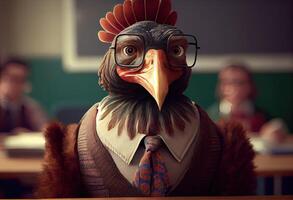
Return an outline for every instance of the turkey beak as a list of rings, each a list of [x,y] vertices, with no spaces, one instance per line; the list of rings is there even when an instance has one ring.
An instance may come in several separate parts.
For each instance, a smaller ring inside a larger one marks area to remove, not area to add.
[[[141,73],[137,74],[141,81],[138,83],[142,86],[152,95],[156,102],[158,106],[159,110],[161,110],[165,99],[168,93],[169,87],[171,81],[169,76],[171,75],[167,65],[167,60],[165,52],[162,50],[156,50],[150,49],[146,54],[145,58],[145,62],[142,70]]]
[[[173,81],[179,79],[183,72],[180,70],[173,70],[168,67],[168,63],[166,54],[164,50],[159,50],[151,49],[146,52],[144,63],[140,70],[136,71],[123,70],[122,68],[118,67],[117,70],[118,73],[121,78],[129,82],[136,83],[140,85],[146,89],[152,96],[155,100],[158,106],[159,110],[161,110],[163,106],[164,101],[167,95],[169,90],[169,86]]]

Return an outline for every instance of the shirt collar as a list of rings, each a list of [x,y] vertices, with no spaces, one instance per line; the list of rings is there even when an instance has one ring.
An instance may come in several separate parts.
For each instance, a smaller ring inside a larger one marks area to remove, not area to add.
[[[146,135],[142,133],[137,133],[135,137],[131,140],[130,140],[125,128],[119,136],[118,133],[118,126],[116,126],[110,130],[108,130],[108,123],[111,118],[111,114],[109,114],[102,120],[100,119],[104,110],[99,110],[96,119],[96,127],[97,133],[102,142],[106,147],[117,155],[125,162],[128,164],[130,164],[141,142]],[[173,135],[168,135],[164,129],[158,134],[161,138],[174,158],[179,162],[181,162],[192,144],[196,138],[199,128],[199,114],[198,110],[195,105],[194,107],[196,115],[193,120],[191,118],[191,123],[187,122],[184,131],[176,129],[176,127]]]

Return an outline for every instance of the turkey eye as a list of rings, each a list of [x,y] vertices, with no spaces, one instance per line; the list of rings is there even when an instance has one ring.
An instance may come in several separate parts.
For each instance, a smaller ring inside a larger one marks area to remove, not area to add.
[[[176,45],[178,46],[172,47],[171,51],[172,55],[176,57],[180,57],[184,55],[184,48],[182,46]]]
[[[135,55],[137,51],[136,47],[135,47],[131,45],[127,46],[123,48],[123,53],[127,56],[131,56]]]

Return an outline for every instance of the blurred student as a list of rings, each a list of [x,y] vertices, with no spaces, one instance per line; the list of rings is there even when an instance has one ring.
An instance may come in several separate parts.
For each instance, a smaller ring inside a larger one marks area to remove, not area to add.
[[[21,60],[15,59],[10,59],[3,64],[0,68],[0,134],[2,133],[35,131],[39,131],[43,128],[47,121],[47,117],[41,108],[38,103],[33,100],[25,95],[27,93],[31,90],[28,78],[30,71],[29,67],[27,63]]]
[[[217,95],[220,101],[207,110],[214,121],[222,120],[232,120],[240,122],[248,132],[259,132],[262,126],[269,120],[269,116],[262,111],[256,107],[254,102],[256,95],[256,88],[253,80],[252,75],[246,66],[238,64],[232,64],[225,67],[220,71],[218,76]]]
[[[255,100],[257,93],[256,87],[251,73],[245,65],[241,64],[230,64],[222,69],[218,74],[217,95],[220,101],[211,106],[208,110],[210,117],[215,121],[225,120],[228,121],[236,121],[239,123],[241,123],[248,133],[256,136],[260,136],[265,139],[271,142],[280,142],[284,139],[285,133],[287,133],[286,125],[279,119],[275,119],[271,120],[270,116],[260,109],[255,105]]]

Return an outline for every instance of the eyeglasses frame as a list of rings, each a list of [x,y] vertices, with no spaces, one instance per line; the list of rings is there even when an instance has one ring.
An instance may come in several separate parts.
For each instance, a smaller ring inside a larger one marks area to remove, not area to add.
[[[115,37],[114,46],[110,46],[109,50],[110,49],[113,49],[114,51],[114,56],[115,64],[123,68],[131,68],[129,69],[141,68],[145,59],[145,56],[148,50],[152,48],[146,48],[146,44],[145,40],[143,36],[138,34],[129,34],[125,33],[127,34],[119,34],[119,35]],[[125,35],[128,36],[134,36],[138,37],[142,40],[143,44],[144,53],[143,54],[142,62],[138,65],[125,65],[118,63],[116,53],[117,42],[118,38]],[[195,59],[192,65],[188,66],[189,65],[179,66],[174,66],[169,63],[169,60],[168,63],[171,67],[172,68],[176,68],[178,69],[183,67],[186,68],[190,68],[194,67],[195,64],[197,59],[197,50],[201,48],[197,45],[197,40],[195,36],[194,35],[186,34],[171,34],[168,38],[167,42],[166,51],[168,51],[169,47],[169,42],[171,37],[176,36],[188,36],[193,38],[195,42],[196,43],[187,43],[195,46]]]

